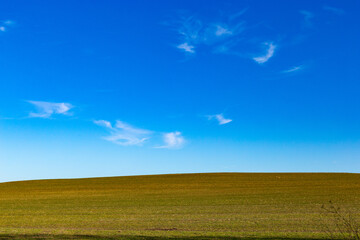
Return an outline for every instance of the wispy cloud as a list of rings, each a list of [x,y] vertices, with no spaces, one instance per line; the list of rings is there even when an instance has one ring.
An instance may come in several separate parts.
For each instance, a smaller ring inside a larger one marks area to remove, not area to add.
[[[226,17],[219,21],[215,22],[205,21],[198,18],[194,16],[186,16],[182,15],[179,20],[167,23],[167,25],[176,30],[178,35],[180,44],[176,45],[177,48],[182,50],[187,53],[195,53],[196,48],[201,45],[205,46],[212,51],[217,45],[236,37],[244,31],[245,27],[245,22],[237,20],[233,22],[234,18]],[[243,14],[241,11],[236,18]]]
[[[96,120],[94,121],[93,121],[96,125],[104,127],[110,129],[112,129],[112,125],[109,121],[103,120]]]
[[[233,121],[232,119],[227,119],[223,116],[222,112],[221,114],[209,115],[207,116],[208,120],[213,120],[213,119],[217,120],[219,125],[223,125],[229,123]]]
[[[0,21],[0,32],[5,32],[8,28],[9,27],[15,24],[15,22],[11,20],[6,20],[4,21]]]
[[[295,66],[281,72],[284,73],[291,73],[299,71],[303,69],[305,67],[302,65],[299,66]]]
[[[165,145],[157,147],[154,148],[164,148],[173,149],[177,149],[181,148],[185,144],[185,140],[181,132],[177,131],[173,132],[165,133],[163,135],[163,140]]]
[[[3,24],[8,26],[16,24],[15,23],[15,22],[11,20],[6,20],[2,22],[4,23]]]
[[[263,43],[267,46],[266,54],[261,56],[255,57],[254,56],[253,60],[260,64],[262,64],[268,61],[274,54],[276,47],[273,43],[271,43],[265,42],[267,43]]]
[[[32,117],[45,118],[49,118],[53,115],[55,114],[62,115],[72,115],[69,112],[74,106],[69,103],[59,103],[40,101],[26,101],[36,107],[37,111],[38,112],[30,112],[29,116]]]
[[[176,26],[178,34],[179,34],[181,39],[182,39],[186,42],[191,42],[195,43],[201,39],[202,32],[203,26],[202,22],[194,16],[189,16],[191,17],[183,17],[175,24],[180,26]]]
[[[185,140],[181,132],[177,131],[165,133],[161,133],[139,128],[133,126],[122,121],[117,120],[113,126],[111,122],[104,120],[94,120],[93,123],[104,128],[108,131],[110,135],[102,138],[113,143],[123,146],[135,146],[133,145],[141,146],[151,138],[158,139],[161,135],[163,145],[159,146],[155,146],[154,148],[160,148],[177,149],[182,148],[186,141]],[[159,139],[154,141],[161,141]]]
[[[190,45],[187,43],[183,43],[179,45],[178,44],[177,48],[189,53],[195,53],[194,49],[195,47],[191,45]]]
[[[111,136],[104,137],[105,140],[112,142],[119,145],[125,146],[140,145],[150,138],[150,136],[153,132],[148,130],[137,128],[130,125],[124,122],[118,120],[113,127],[109,121],[103,120],[97,120],[93,122],[95,123],[95,124],[103,127],[109,131],[110,135]]]
[[[229,16],[229,20],[233,21],[234,20],[245,14],[248,10],[248,8],[244,8],[246,9],[242,9],[241,11],[236,12],[236,13]]]
[[[302,14],[304,17],[304,19],[305,25],[309,27],[312,26],[312,19],[314,18],[314,14],[312,12],[304,10],[300,10],[302,11],[299,11],[301,15]]]
[[[323,9],[327,11],[331,12],[338,15],[344,15],[345,13],[346,12],[342,9],[338,8],[325,5],[324,7],[323,5]]]
[[[231,35],[233,34],[232,31],[231,31],[228,29],[222,26],[218,25],[217,24],[215,34],[216,36]]]
[[[167,26],[176,31],[178,38],[178,44],[173,46],[188,54],[190,53],[194,55],[207,51],[214,54],[226,54],[253,60],[260,64],[267,62],[273,55],[277,46],[270,42],[263,43],[262,36],[258,35],[258,31],[251,31],[251,29],[261,26],[261,24],[250,25],[243,19],[243,15],[246,13],[247,9],[244,9],[234,14],[219,14],[219,16],[213,16],[216,21],[206,20],[206,18],[198,17],[192,14],[182,14],[177,20],[165,22]],[[267,46],[266,53],[262,55],[252,51],[260,44]],[[248,34],[244,33],[249,30]]]

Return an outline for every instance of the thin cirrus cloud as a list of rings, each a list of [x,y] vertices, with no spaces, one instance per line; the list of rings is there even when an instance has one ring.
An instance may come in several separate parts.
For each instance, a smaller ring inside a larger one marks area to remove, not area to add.
[[[302,14],[304,18],[305,26],[309,26],[308,27],[312,26],[312,19],[314,18],[314,14],[312,12],[304,10],[299,11],[300,13],[301,14]]]
[[[333,7],[326,5],[322,7],[324,8],[323,9],[332,13],[339,15],[344,15],[345,13],[345,11],[344,10],[339,8]]]
[[[257,56],[253,53],[251,53],[249,49],[253,49],[255,45],[264,44],[258,41],[262,37],[256,36],[246,35],[245,31],[252,28],[247,22],[242,19],[248,9],[245,9],[234,14],[222,15],[216,17],[217,21],[211,21],[202,19],[193,15],[181,15],[179,20],[165,23],[172,28],[170,29],[175,29],[178,36],[178,42],[176,48],[187,54],[193,54],[198,53],[200,48],[203,51],[208,51],[215,54],[228,54],[253,60],[260,64],[267,62],[274,54],[276,46],[270,42],[264,42],[268,47],[265,55]],[[309,15],[312,13],[310,13],[303,11]],[[305,18],[311,18],[310,16]]]
[[[174,132],[164,133],[163,136],[164,145],[157,147],[154,148],[161,148],[174,149],[178,149],[183,147],[185,143],[185,138],[183,137],[181,132],[177,131]]]
[[[267,49],[265,55],[257,56],[259,57],[254,57],[253,60],[260,64],[262,64],[266,62],[274,55],[276,47],[277,46],[272,43],[269,43],[267,42],[263,44],[267,46]]]
[[[216,28],[217,28],[215,34],[216,36],[231,35],[232,35],[232,31],[229,30],[229,29],[222,27],[224,26],[217,25]]]
[[[223,116],[222,112],[221,114],[209,115],[207,116],[208,120],[217,120],[218,124],[221,125],[227,124],[233,121],[232,119],[227,119]]]
[[[304,69],[304,66],[302,65],[298,66],[295,66],[281,72],[284,73],[290,73],[297,72]]]
[[[37,110],[37,112],[30,112],[29,117],[40,118],[49,118],[53,116],[54,115],[71,115],[70,110],[75,107],[72,104],[68,103],[61,102],[61,103],[50,102],[40,101],[26,101],[29,103],[33,105]]]
[[[0,32],[3,32],[7,31],[8,27],[9,27],[13,25],[14,25],[15,22],[11,20],[6,20],[4,21],[0,21]]]
[[[180,44],[179,43],[176,47],[186,53],[195,53],[195,49],[199,46],[203,45],[211,49],[218,48],[217,44],[223,44],[227,41],[238,36],[245,29],[244,25],[244,21],[238,21],[237,17],[239,17],[244,13],[243,12],[237,15],[226,18],[221,21],[215,22],[204,21],[194,16],[181,16],[180,20],[169,23],[166,25],[170,25],[173,29],[175,28],[178,35]]]
[[[152,131],[143,129],[137,128],[126,123],[122,121],[117,120],[114,126],[108,121],[104,120],[95,120],[94,123],[108,130],[110,134],[109,136],[102,138],[110,142],[123,146],[125,146],[142,145],[145,141],[149,139],[153,132]]]

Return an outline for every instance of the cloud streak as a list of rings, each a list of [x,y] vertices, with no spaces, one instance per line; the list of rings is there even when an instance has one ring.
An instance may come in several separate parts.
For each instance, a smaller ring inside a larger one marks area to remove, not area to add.
[[[296,72],[302,70],[303,70],[304,66],[302,65],[298,66],[295,66],[289,69],[282,71],[282,73],[291,73]]]
[[[264,43],[267,47],[268,45],[267,51],[266,49],[266,54],[261,56],[255,57],[254,56],[253,60],[260,64],[262,64],[266,62],[274,55],[276,47],[273,43]]]
[[[207,116],[208,120],[213,120],[213,119],[217,120],[219,125],[222,125],[227,124],[233,121],[232,119],[226,119],[223,115],[222,113],[220,114],[211,115]]]
[[[53,115],[70,115],[72,114],[68,112],[75,107],[69,103],[63,103],[65,102],[59,103],[41,101],[26,101],[29,103],[33,105],[37,110],[37,112],[30,112],[29,117],[40,118],[49,118]]]
[[[109,131],[110,135],[111,136],[104,137],[103,139],[122,146],[126,146],[141,145],[147,140],[151,137],[150,136],[153,132],[148,130],[137,128],[130,125],[124,122],[117,120],[114,126],[108,121],[104,120],[95,120],[94,123],[95,124],[104,128]]]
[[[327,11],[331,12],[337,15],[344,15],[345,13],[346,12],[342,9],[329,6],[325,5],[324,7],[323,5],[323,9]]]

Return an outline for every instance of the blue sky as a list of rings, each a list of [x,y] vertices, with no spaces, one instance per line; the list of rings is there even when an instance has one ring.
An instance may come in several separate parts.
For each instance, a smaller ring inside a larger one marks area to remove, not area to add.
[[[318,172],[360,172],[360,62],[359,1],[306,1],[302,0],[246,1],[33,1],[4,0],[0,11],[0,181],[30,179],[83,177],[192,172]]]

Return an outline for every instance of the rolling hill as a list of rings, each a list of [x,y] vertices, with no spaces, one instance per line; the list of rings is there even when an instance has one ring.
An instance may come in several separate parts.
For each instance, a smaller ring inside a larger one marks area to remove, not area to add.
[[[323,214],[321,206],[331,201],[356,217],[360,216],[360,175],[341,173],[207,173],[205,174],[183,174],[136,176],[77,179],[41,180],[0,183],[0,239],[166,239],[170,238],[183,239],[236,239],[243,237],[249,239],[304,238],[325,238],[324,225],[332,224],[332,219]]]

